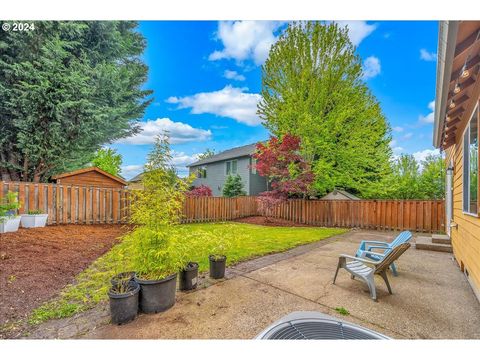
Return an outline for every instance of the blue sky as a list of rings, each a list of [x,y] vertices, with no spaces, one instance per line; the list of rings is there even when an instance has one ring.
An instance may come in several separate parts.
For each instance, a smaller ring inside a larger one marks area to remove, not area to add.
[[[261,87],[261,65],[268,54],[268,50],[286,24],[272,21],[207,22],[203,21],[140,21],[139,30],[147,39],[147,47],[143,57],[149,68],[149,76],[145,87],[154,91],[154,101],[147,110],[142,120],[143,132],[135,137],[121,140],[112,145],[123,157],[123,175],[128,179],[141,172],[147,154],[151,148],[154,136],[167,129],[170,133],[175,164],[180,174],[187,174],[185,165],[195,160],[196,155],[208,148],[218,151],[251,143],[268,138],[268,134],[255,113]],[[420,160],[433,151],[432,142],[433,104],[435,93],[435,78],[438,23],[434,21],[371,22],[367,21],[340,22],[349,26],[351,39],[364,63],[364,79],[379,101],[392,129],[394,154],[407,153],[413,154]]]

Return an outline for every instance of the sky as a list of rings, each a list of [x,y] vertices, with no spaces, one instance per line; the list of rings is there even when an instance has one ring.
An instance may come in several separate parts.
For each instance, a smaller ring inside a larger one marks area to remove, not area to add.
[[[151,149],[155,136],[166,130],[170,133],[174,164],[180,176],[188,173],[186,165],[195,161],[197,156],[208,148],[217,152],[267,139],[269,135],[256,114],[256,106],[260,98],[261,84],[261,66],[268,55],[268,51],[287,24],[273,21],[142,21],[137,29],[146,37],[147,46],[142,58],[149,67],[148,79],[144,87],[154,91],[154,100],[141,120],[142,132],[135,136],[117,141],[109,146],[117,150],[123,156],[122,175],[128,180],[142,171],[146,156]],[[349,36],[363,62],[364,80],[378,100],[387,119],[391,126],[393,139],[391,146],[395,156],[403,153],[414,154],[418,161],[435,151],[432,145],[432,132],[435,86],[438,25],[436,21],[350,21],[338,23],[349,28]]]

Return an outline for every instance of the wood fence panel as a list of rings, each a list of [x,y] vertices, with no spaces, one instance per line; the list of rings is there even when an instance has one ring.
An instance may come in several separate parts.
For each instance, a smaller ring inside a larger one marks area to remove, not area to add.
[[[407,230],[425,232],[443,232],[445,225],[445,205],[443,200],[360,200],[356,201],[344,200],[318,200],[290,199],[275,208],[271,216],[313,226],[359,228],[378,230]],[[0,182],[0,196],[5,196],[8,191],[18,192],[18,197],[21,204],[20,213],[38,209],[45,211],[49,214],[48,224],[71,224],[126,223],[130,215],[130,204],[132,200],[132,194],[129,190],[80,186],[11,182]],[[259,215],[256,199],[253,195],[235,198],[213,197],[190,197],[185,200],[182,211],[182,221],[186,223],[224,221],[243,217]]]

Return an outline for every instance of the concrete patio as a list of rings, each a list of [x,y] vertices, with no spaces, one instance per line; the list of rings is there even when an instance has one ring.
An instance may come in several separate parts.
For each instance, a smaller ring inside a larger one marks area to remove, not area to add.
[[[366,285],[358,280],[352,280],[346,271],[340,270],[336,285],[331,285],[339,253],[354,254],[361,239],[391,240],[395,233],[357,230],[316,243],[302,246],[281,254],[271,255],[240,264],[228,270],[228,280],[218,282],[211,286],[187,294],[177,293],[177,304],[166,313],[151,315],[141,315],[133,322],[122,326],[104,325],[84,334],[85,338],[161,339],[175,339],[207,338],[214,339],[251,339],[273,322],[290,312],[303,310],[318,311],[356,323],[394,338],[428,339],[480,338],[480,306],[463,275],[452,258],[452,254],[418,250],[412,246],[398,261],[399,277],[389,275],[394,295],[389,295],[381,277],[376,278],[378,302],[371,301]],[[351,312],[348,316],[339,315],[335,310],[339,306]]]

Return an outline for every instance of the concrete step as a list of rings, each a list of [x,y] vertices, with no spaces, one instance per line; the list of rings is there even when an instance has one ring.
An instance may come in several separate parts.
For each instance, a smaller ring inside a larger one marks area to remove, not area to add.
[[[451,244],[451,240],[449,236],[444,234],[433,234],[432,237],[432,242],[438,244],[445,244],[449,245]]]
[[[451,244],[436,243],[432,242],[432,237],[426,237],[420,236],[416,238],[415,245],[416,249],[421,250],[426,250],[452,253],[453,251]]]

